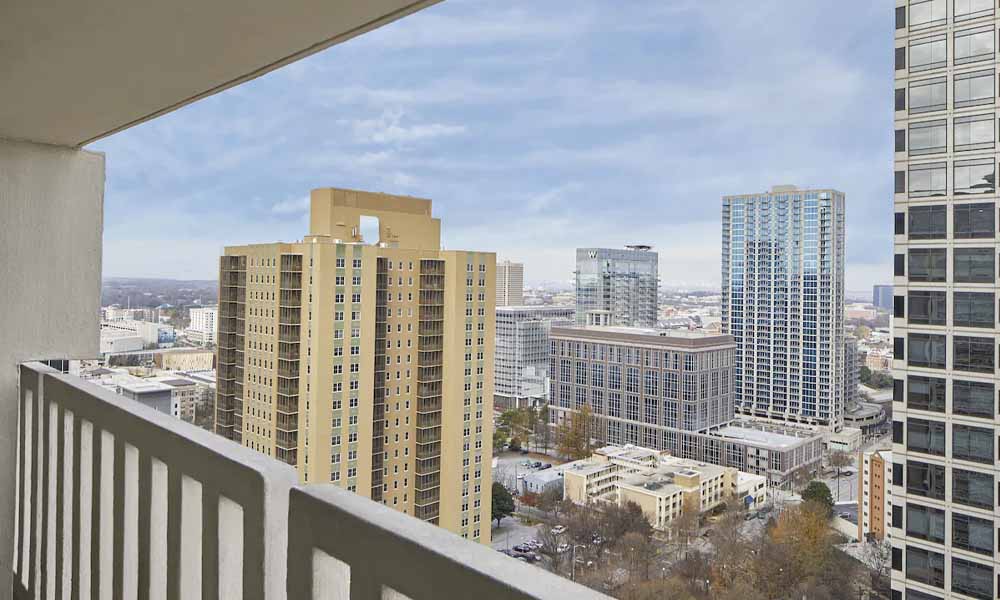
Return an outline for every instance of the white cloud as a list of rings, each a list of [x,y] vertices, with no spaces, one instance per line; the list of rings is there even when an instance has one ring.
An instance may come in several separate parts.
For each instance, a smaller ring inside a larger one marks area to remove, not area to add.
[[[341,122],[349,125],[352,129],[356,140],[365,143],[388,144],[398,144],[414,142],[458,135],[465,133],[466,127],[462,125],[452,125],[440,123],[425,123],[409,125],[403,124],[404,113],[400,110],[386,110],[378,117],[370,119],[358,119]]]

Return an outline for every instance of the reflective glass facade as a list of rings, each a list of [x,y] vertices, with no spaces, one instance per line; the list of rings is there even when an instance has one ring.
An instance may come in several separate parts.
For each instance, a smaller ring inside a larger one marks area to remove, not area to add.
[[[586,324],[590,311],[608,312],[611,320],[605,324],[622,326],[653,327],[657,322],[658,300],[658,254],[645,247],[633,247],[622,249],[592,248],[577,249],[576,262],[576,298],[577,306],[576,319],[578,324]]]
[[[996,43],[998,19],[996,0],[896,0],[896,52],[925,47],[931,38],[941,48],[934,61],[896,65],[894,182],[893,208],[898,226],[894,232],[894,363],[893,510],[906,526],[893,529],[893,598],[998,598],[997,530],[1000,525],[1000,494],[997,452],[1000,433],[997,400],[997,220],[995,179],[997,163]],[[931,84],[940,92],[933,102],[925,102],[923,91]],[[923,134],[933,129],[933,143]]]
[[[838,427],[844,422],[844,240],[845,194],[832,190],[799,190],[785,185],[769,193],[724,197],[723,202],[723,313],[723,331],[734,336],[737,346],[734,388],[736,409],[743,414],[775,420]]]

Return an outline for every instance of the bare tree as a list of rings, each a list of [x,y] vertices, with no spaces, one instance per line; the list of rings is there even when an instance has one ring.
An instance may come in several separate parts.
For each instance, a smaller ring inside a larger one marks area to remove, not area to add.
[[[851,455],[844,451],[834,451],[829,457],[828,461],[830,465],[836,469],[837,493],[837,500],[840,501],[840,479],[843,468],[853,464],[853,459]]]
[[[868,571],[870,588],[873,593],[885,598],[889,597],[890,591],[891,544],[886,540],[866,543],[860,557],[860,561]]]

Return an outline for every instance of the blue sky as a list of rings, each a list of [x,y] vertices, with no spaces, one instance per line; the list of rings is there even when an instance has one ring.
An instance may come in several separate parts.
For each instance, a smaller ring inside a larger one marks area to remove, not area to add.
[[[762,191],[777,183],[841,189],[848,196],[848,290],[863,290],[890,277],[892,6],[887,0],[671,0],[612,2],[605,0],[450,0],[246,84],[89,146],[107,153],[104,275],[214,279],[223,245],[298,239],[306,232],[306,199],[310,188],[336,186],[433,198],[447,248],[485,250],[526,263],[527,282],[569,280],[576,247],[650,243],[658,249],[663,286],[711,286],[719,283],[721,195]]]

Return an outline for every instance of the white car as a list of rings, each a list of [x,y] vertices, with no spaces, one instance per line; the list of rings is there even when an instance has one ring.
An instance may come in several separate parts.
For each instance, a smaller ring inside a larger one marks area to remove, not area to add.
[[[558,525],[553,528],[552,527],[551,533],[554,535],[559,535],[565,532],[566,531],[566,527],[561,525]]]
[[[556,549],[558,553],[563,553],[569,550],[569,545],[565,543],[563,543],[558,545],[557,549]]]

